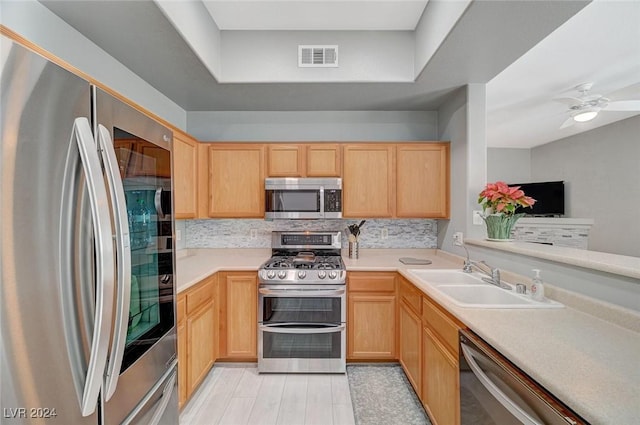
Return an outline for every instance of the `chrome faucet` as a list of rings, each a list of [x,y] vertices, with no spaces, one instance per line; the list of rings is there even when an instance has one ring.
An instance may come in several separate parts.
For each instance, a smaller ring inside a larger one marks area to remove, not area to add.
[[[467,258],[464,264],[463,268],[463,272],[467,273],[471,273],[474,267],[488,276],[481,279],[486,282],[497,286],[503,289],[511,290],[511,287],[501,281],[500,270],[489,265],[483,260],[481,261],[472,261]],[[482,265],[488,269],[488,271],[479,266]]]

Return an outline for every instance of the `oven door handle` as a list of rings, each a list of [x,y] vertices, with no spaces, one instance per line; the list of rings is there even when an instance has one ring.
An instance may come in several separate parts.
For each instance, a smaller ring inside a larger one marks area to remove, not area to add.
[[[305,298],[316,297],[320,297],[341,296],[345,294],[345,289],[329,290],[316,290],[312,289],[298,290],[300,289],[292,290],[283,289],[281,290],[273,290],[264,288],[260,288],[259,293],[263,295],[282,297],[301,297]]]
[[[471,350],[464,344],[460,344],[463,354],[463,355],[472,371],[481,383],[497,401],[509,411],[513,415],[521,421],[525,425],[542,425],[542,423],[532,417],[510,398],[485,374],[477,363]]]
[[[318,328],[289,328],[284,326],[298,325],[303,326],[308,325],[308,323],[285,323],[287,324],[271,325],[260,325],[259,330],[265,332],[279,333],[294,334],[321,334],[339,332],[345,330],[345,325],[343,324],[336,326],[330,324],[326,327]]]

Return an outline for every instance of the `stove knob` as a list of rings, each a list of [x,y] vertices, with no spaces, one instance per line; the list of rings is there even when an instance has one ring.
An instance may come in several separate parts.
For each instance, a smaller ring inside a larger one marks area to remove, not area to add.
[[[318,273],[318,277],[321,279],[324,279],[326,276],[326,272],[324,270],[320,270]]]
[[[276,275],[276,272],[272,270],[269,270],[266,274],[268,279],[274,279]]]
[[[299,270],[297,274],[299,279],[304,279],[306,276],[306,272],[302,270],[300,272]]]
[[[337,276],[337,272],[335,271],[330,271],[328,275],[330,279],[335,279]]]
[[[278,277],[281,279],[283,279],[287,276],[287,272],[284,270],[280,270],[278,273]]]

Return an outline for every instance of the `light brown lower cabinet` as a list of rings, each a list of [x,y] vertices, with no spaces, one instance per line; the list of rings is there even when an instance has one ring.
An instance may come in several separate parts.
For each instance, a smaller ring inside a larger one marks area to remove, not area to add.
[[[218,337],[216,316],[217,316],[216,296],[217,286],[217,275],[212,275],[178,295],[177,307],[178,315],[177,325],[178,339],[178,361],[179,405],[182,407],[208,374],[216,359],[216,352]]]
[[[221,327],[220,332],[220,357],[227,359],[242,359],[248,361],[255,361],[257,357],[257,272],[221,272],[219,285],[221,303],[220,310]]]
[[[452,425],[459,424],[459,378],[458,361],[444,346],[428,327],[423,327],[423,340],[422,397],[423,403],[431,418],[434,425]]]
[[[422,360],[422,346],[421,342],[422,328],[420,316],[413,311],[405,301],[401,299],[400,304],[400,310],[399,325],[400,329],[399,340],[399,359],[407,377],[419,398],[421,398]]]
[[[347,360],[397,360],[396,347],[396,306],[397,302],[396,291],[396,274],[388,272],[350,272],[348,276],[348,283],[347,308],[348,312],[347,325]]]
[[[423,296],[422,301],[423,347],[422,374],[422,401],[434,425],[458,425],[460,421],[459,382],[459,361],[458,332],[464,326],[427,296]]]

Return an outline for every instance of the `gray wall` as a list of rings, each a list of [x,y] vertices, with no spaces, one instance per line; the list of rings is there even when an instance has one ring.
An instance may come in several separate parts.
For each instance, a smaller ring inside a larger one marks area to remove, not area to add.
[[[19,1],[4,0],[0,2],[0,16],[2,24],[37,45],[67,62],[71,65],[167,121],[182,129],[186,129],[186,112],[165,96],[59,18],[40,3],[34,0],[23,0]]]
[[[343,81],[410,82],[414,81],[414,37],[412,31],[385,31],[381,32],[367,31],[222,31],[221,82],[290,82]],[[298,48],[299,44],[308,45],[338,45],[338,55],[339,67],[314,68],[298,67]]]
[[[437,140],[438,134],[437,127],[438,123],[437,112],[429,111],[284,111],[280,112],[266,111],[228,111],[223,112],[187,112],[187,132],[202,141],[388,141],[411,140]]]
[[[565,180],[566,216],[580,218],[593,218],[594,222],[589,239],[589,249],[636,257],[640,257],[640,115],[547,144],[536,147],[531,150],[531,177],[532,181],[557,180]]]
[[[486,181],[486,120],[485,116],[486,100],[485,86],[481,84],[471,84],[460,90],[447,102],[439,109],[439,119],[440,139],[451,141],[451,219],[447,221],[440,221],[438,228],[438,246],[445,250],[457,253],[463,252],[461,248],[453,246],[452,237],[454,232],[463,232],[465,238],[485,238],[484,227],[472,224],[472,211],[480,209],[477,203],[477,195],[482,189]]]
[[[451,141],[450,150],[450,220],[440,220],[438,227],[438,247],[453,252],[458,252],[459,248],[452,246],[452,234],[459,231],[466,232],[466,226],[464,220],[464,213],[466,201],[467,174],[466,163],[467,154],[466,150],[467,140],[467,90],[464,88],[457,91],[453,97],[442,106],[438,112],[438,118],[439,138]]]
[[[494,148],[487,148],[487,182],[503,181],[509,183],[523,183],[531,181],[531,149]]]

